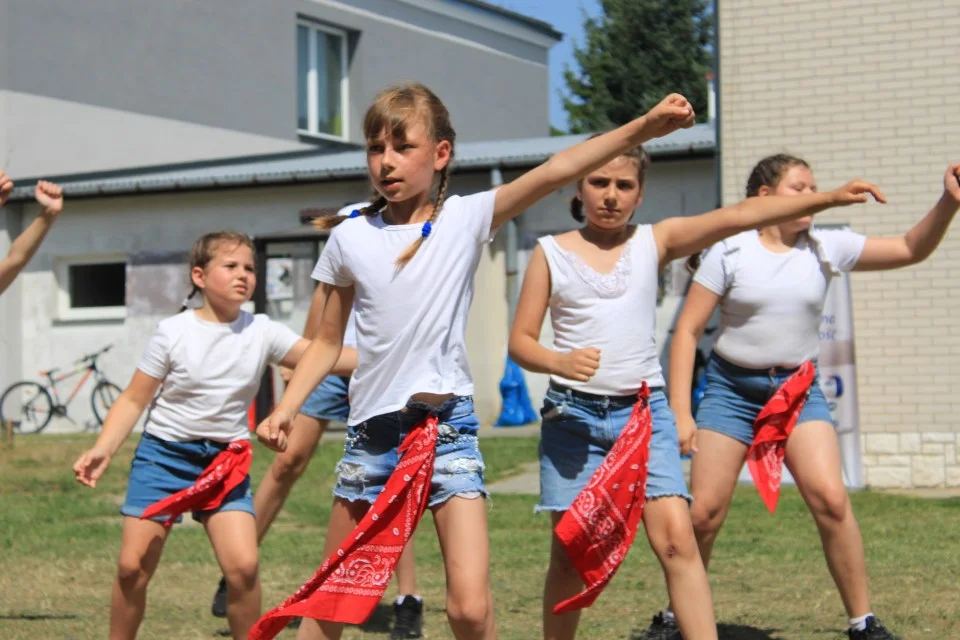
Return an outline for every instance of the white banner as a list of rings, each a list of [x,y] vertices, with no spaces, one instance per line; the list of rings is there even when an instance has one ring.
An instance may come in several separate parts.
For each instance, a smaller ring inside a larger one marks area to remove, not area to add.
[[[844,483],[850,488],[862,488],[864,484],[861,451],[858,396],[857,389],[852,301],[849,275],[845,273],[834,278],[828,291],[820,326],[820,353],[819,364],[822,389],[828,402],[832,416],[837,426],[843,465]]]

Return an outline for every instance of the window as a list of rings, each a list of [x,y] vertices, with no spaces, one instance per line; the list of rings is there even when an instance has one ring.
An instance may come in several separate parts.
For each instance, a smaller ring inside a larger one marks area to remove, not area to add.
[[[57,315],[59,320],[67,321],[76,320],[104,320],[125,318],[126,312],[126,256],[113,254],[109,255],[69,257],[59,259],[56,264],[57,290]]]
[[[344,140],[347,136],[347,102],[348,88],[347,65],[347,33],[331,28],[317,25],[299,24],[297,28],[297,128],[303,134]]]

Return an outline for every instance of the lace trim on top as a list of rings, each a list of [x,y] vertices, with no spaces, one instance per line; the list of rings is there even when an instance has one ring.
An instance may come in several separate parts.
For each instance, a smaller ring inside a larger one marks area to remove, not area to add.
[[[603,274],[596,271],[580,256],[574,252],[563,249],[556,240],[551,238],[561,254],[574,269],[580,278],[602,298],[616,298],[621,296],[626,292],[632,271],[632,247],[635,234],[625,244],[614,268],[611,272]]]

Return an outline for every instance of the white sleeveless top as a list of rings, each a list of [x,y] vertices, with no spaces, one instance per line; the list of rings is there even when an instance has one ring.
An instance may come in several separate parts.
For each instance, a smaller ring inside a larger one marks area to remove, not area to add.
[[[593,346],[601,351],[600,365],[594,376],[587,382],[572,381],[558,376],[550,376],[554,382],[585,392],[604,395],[627,395],[636,393],[645,380],[650,387],[662,387],[664,383],[655,337],[656,302],[658,287],[659,256],[651,225],[639,225],[623,248],[621,256],[612,272],[601,274],[592,269],[581,257],[560,247],[554,236],[540,237],[539,242],[544,251],[551,276],[551,289],[549,301],[554,338],[554,349],[560,353]]]

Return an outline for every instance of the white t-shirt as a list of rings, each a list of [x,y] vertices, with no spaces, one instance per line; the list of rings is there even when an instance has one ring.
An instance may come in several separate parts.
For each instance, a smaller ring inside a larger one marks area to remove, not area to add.
[[[345,329],[343,340],[343,347],[356,348],[356,316],[355,309],[351,309]],[[355,210],[360,210],[370,205],[369,201],[362,201],[342,207],[336,214],[340,216],[345,216],[350,214]]]
[[[720,326],[713,349],[723,358],[742,367],[754,369],[797,366],[819,355],[819,327],[827,289],[834,275],[852,270],[858,261],[867,237],[849,230],[813,230],[809,237],[802,234],[795,247],[784,253],[775,253],[763,246],[756,231],[748,231],[719,242],[708,251],[694,278],[696,282],[722,297]]]
[[[150,409],[145,425],[145,431],[163,440],[176,441],[203,439],[225,442],[249,439],[247,412],[258,389],[267,364],[278,364],[301,337],[282,324],[271,320],[265,315],[242,312],[234,322],[228,324],[214,323],[198,318],[192,309],[160,322],[144,351],[137,369],[150,376],[162,380],[161,392]]]
[[[357,344],[356,329],[356,313],[355,309],[351,309],[345,329],[343,340],[343,347],[356,348]]]
[[[382,216],[350,218],[334,228],[313,273],[314,279],[341,287],[354,286],[357,338],[358,364],[350,383],[351,412],[348,423],[353,426],[377,415],[401,409],[415,393],[426,392],[440,394],[472,395],[474,389],[465,346],[465,327],[474,289],[474,278],[483,245],[490,239],[495,197],[493,190],[466,197],[449,196],[428,238],[408,265],[398,270],[395,259],[420,236],[423,224],[385,225]]]
[[[588,382],[571,381],[559,376],[550,376],[556,383],[586,392],[603,395],[629,395],[637,392],[645,380],[650,387],[662,387],[664,383],[655,337],[656,304],[658,285],[659,256],[651,225],[639,225],[625,246],[614,270],[607,274],[599,274],[576,254],[561,248],[552,235],[538,239],[547,259],[551,280],[549,304],[554,335],[554,349],[560,353],[593,346],[601,350],[600,367]]]

